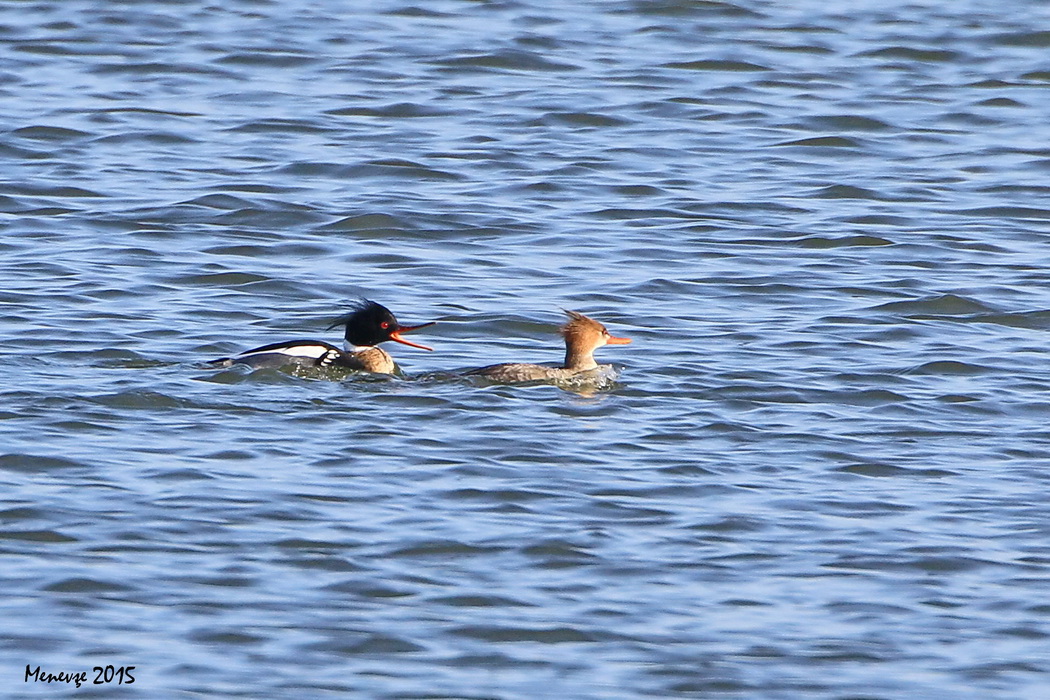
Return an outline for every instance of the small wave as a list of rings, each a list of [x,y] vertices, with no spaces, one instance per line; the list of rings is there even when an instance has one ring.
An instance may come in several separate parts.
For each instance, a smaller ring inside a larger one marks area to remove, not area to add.
[[[11,134],[17,137],[41,141],[65,141],[78,139],[93,136],[90,133],[74,129],[62,127],[46,126],[32,126],[19,128],[12,131]]]
[[[61,457],[23,453],[9,453],[0,456],[0,470],[23,472],[41,472],[73,468],[82,466],[81,463]]]
[[[979,301],[953,294],[945,294],[914,300],[891,302],[871,307],[870,311],[891,311],[907,315],[927,314],[932,315],[966,315],[998,311]]]
[[[822,136],[799,139],[771,144],[775,147],[810,147],[862,149],[862,144],[852,138],[837,136]]]
[[[853,247],[873,247],[894,245],[893,241],[878,236],[862,235],[854,235],[834,238],[819,236],[812,236],[797,240],[798,244],[805,248],[826,249]]]
[[[696,60],[696,61],[664,63],[662,67],[678,69],[702,71],[726,71],[739,72],[768,71],[772,69],[770,67],[744,61],[722,60]]]
[[[903,373],[917,375],[978,375],[990,372],[991,368],[984,366],[970,363],[951,360],[940,360],[927,362],[907,370]]]
[[[452,58],[435,61],[435,64],[449,68],[464,69],[491,69],[517,71],[573,71],[578,69],[576,65],[551,60],[533,52],[518,50],[507,50],[491,53]]]

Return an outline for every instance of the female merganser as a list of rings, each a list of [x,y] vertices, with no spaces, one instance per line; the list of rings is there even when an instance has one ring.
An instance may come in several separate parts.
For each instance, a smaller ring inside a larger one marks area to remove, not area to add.
[[[482,376],[498,382],[519,382],[539,380],[564,380],[599,367],[592,355],[596,349],[608,344],[617,345],[629,344],[631,339],[612,336],[604,325],[580,313],[573,311],[565,311],[570,320],[559,329],[564,338],[566,347],[564,366],[556,367],[525,363],[503,363],[479,368],[466,372],[467,375]]]
[[[293,365],[316,368],[339,367],[381,374],[393,374],[398,370],[390,355],[377,345],[389,340],[425,350],[433,349],[401,338],[402,333],[434,325],[434,322],[411,326],[401,325],[387,307],[366,299],[358,304],[350,314],[336,321],[329,329],[345,323],[345,350],[323,341],[299,340],[270,344],[249,350],[232,357],[213,360],[209,364],[225,367],[243,363],[254,368],[271,368]]]

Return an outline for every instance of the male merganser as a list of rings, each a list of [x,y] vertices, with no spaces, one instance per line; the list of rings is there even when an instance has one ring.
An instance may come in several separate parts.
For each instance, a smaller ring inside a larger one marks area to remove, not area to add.
[[[411,326],[401,325],[388,308],[366,299],[357,304],[351,313],[335,322],[329,329],[345,323],[345,350],[323,341],[299,340],[268,344],[230,357],[213,360],[209,364],[227,367],[237,364],[247,364],[254,368],[271,368],[289,365],[318,368],[340,367],[381,374],[394,374],[397,370],[393,358],[377,344],[389,340],[425,350],[433,349],[401,338],[402,333],[434,325],[432,322]]]
[[[629,344],[631,339],[612,336],[604,325],[580,313],[573,311],[565,311],[570,320],[559,329],[564,338],[566,347],[564,366],[556,367],[525,363],[503,363],[479,368],[466,372],[467,375],[481,376],[500,382],[519,382],[539,380],[560,380],[567,379],[599,367],[592,355],[596,349],[608,344],[617,345]]]

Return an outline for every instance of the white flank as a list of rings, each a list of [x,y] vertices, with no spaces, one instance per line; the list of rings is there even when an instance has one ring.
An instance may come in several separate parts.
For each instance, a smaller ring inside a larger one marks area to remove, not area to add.
[[[243,353],[238,357],[248,357],[256,355],[273,354],[279,354],[296,357],[306,357],[316,359],[323,356],[331,350],[325,346],[315,345],[298,345],[255,352]]]

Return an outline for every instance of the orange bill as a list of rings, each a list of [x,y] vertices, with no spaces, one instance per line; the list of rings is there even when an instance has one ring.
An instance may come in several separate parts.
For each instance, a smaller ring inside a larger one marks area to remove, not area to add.
[[[397,330],[390,333],[390,339],[396,342],[421,349],[431,351],[433,348],[407,340],[401,337],[401,333],[409,332],[434,325],[437,322],[430,322],[412,326],[400,326]]]

